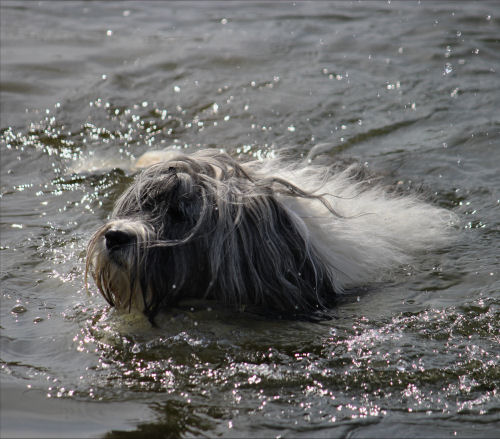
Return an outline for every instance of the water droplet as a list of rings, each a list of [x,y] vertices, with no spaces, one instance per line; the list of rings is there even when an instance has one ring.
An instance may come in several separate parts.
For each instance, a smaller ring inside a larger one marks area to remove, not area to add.
[[[21,314],[27,312],[27,308],[24,306],[20,304],[16,304],[11,310],[12,313],[17,314]]]

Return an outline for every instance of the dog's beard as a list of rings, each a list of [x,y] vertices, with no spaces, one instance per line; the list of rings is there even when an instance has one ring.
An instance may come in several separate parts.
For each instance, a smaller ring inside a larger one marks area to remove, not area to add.
[[[86,268],[86,283],[89,271],[90,272],[99,290],[108,303],[120,310],[130,311],[134,309],[144,311],[147,302],[152,294],[148,290],[144,281],[144,258],[146,251],[155,241],[154,231],[145,223],[138,221],[119,219],[108,222],[95,233],[88,244]],[[113,233],[118,234],[118,238],[112,238]],[[120,241],[119,233],[122,237]]]

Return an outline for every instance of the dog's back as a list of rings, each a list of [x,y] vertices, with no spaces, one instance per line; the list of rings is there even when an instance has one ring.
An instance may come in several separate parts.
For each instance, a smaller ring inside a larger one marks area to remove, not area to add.
[[[415,254],[432,250],[444,246],[453,238],[458,219],[452,212],[428,203],[415,195],[389,192],[382,186],[357,178],[356,165],[352,165],[340,172],[333,173],[329,168],[311,165],[303,166],[292,165],[285,167],[278,161],[271,160],[261,166],[254,164],[256,171],[267,175],[271,173],[289,181],[309,192],[322,195],[338,215],[334,215],[317,199],[301,199],[284,197],[283,202],[307,225],[314,246],[335,272],[335,289],[340,292],[346,287],[359,285],[382,279],[389,270],[411,262]]]

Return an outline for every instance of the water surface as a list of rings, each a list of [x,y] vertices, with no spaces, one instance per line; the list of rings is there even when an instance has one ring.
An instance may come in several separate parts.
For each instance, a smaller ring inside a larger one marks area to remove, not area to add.
[[[235,3],[97,2],[1,2],[1,126],[1,437],[116,437],[127,431],[130,437],[222,436],[235,437],[498,437],[500,422],[500,278],[499,274],[500,186],[500,5],[495,2],[321,2]],[[180,308],[164,315],[157,329],[142,320],[116,315],[92,287],[87,295],[83,281],[85,248],[91,234],[109,216],[114,200],[132,179],[131,161],[148,150],[164,147],[221,148],[246,160],[286,149],[299,159],[320,143],[323,161],[356,160],[402,191],[418,191],[435,203],[454,211],[463,222],[454,243],[394,273],[394,280],[341,302],[330,321],[312,322],[273,320],[201,306]]]

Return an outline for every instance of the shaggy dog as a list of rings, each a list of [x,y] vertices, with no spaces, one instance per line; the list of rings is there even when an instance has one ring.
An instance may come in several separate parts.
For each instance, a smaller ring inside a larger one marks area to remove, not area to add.
[[[109,221],[94,234],[88,245],[86,273],[91,273],[99,290],[110,305],[126,311],[137,310],[144,312],[152,322],[159,311],[186,299],[212,299],[234,307],[251,306],[288,316],[311,313],[328,307],[334,297],[346,288],[377,280],[385,270],[409,262],[411,253],[432,248],[445,242],[454,219],[450,212],[423,202],[412,196],[391,195],[378,186],[356,179],[353,166],[335,175],[329,168],[314,166],[285,166],[278,158],[241,164],[227,154],[212,150],[204,150],[157,163],[143,171],[117,201]]]

